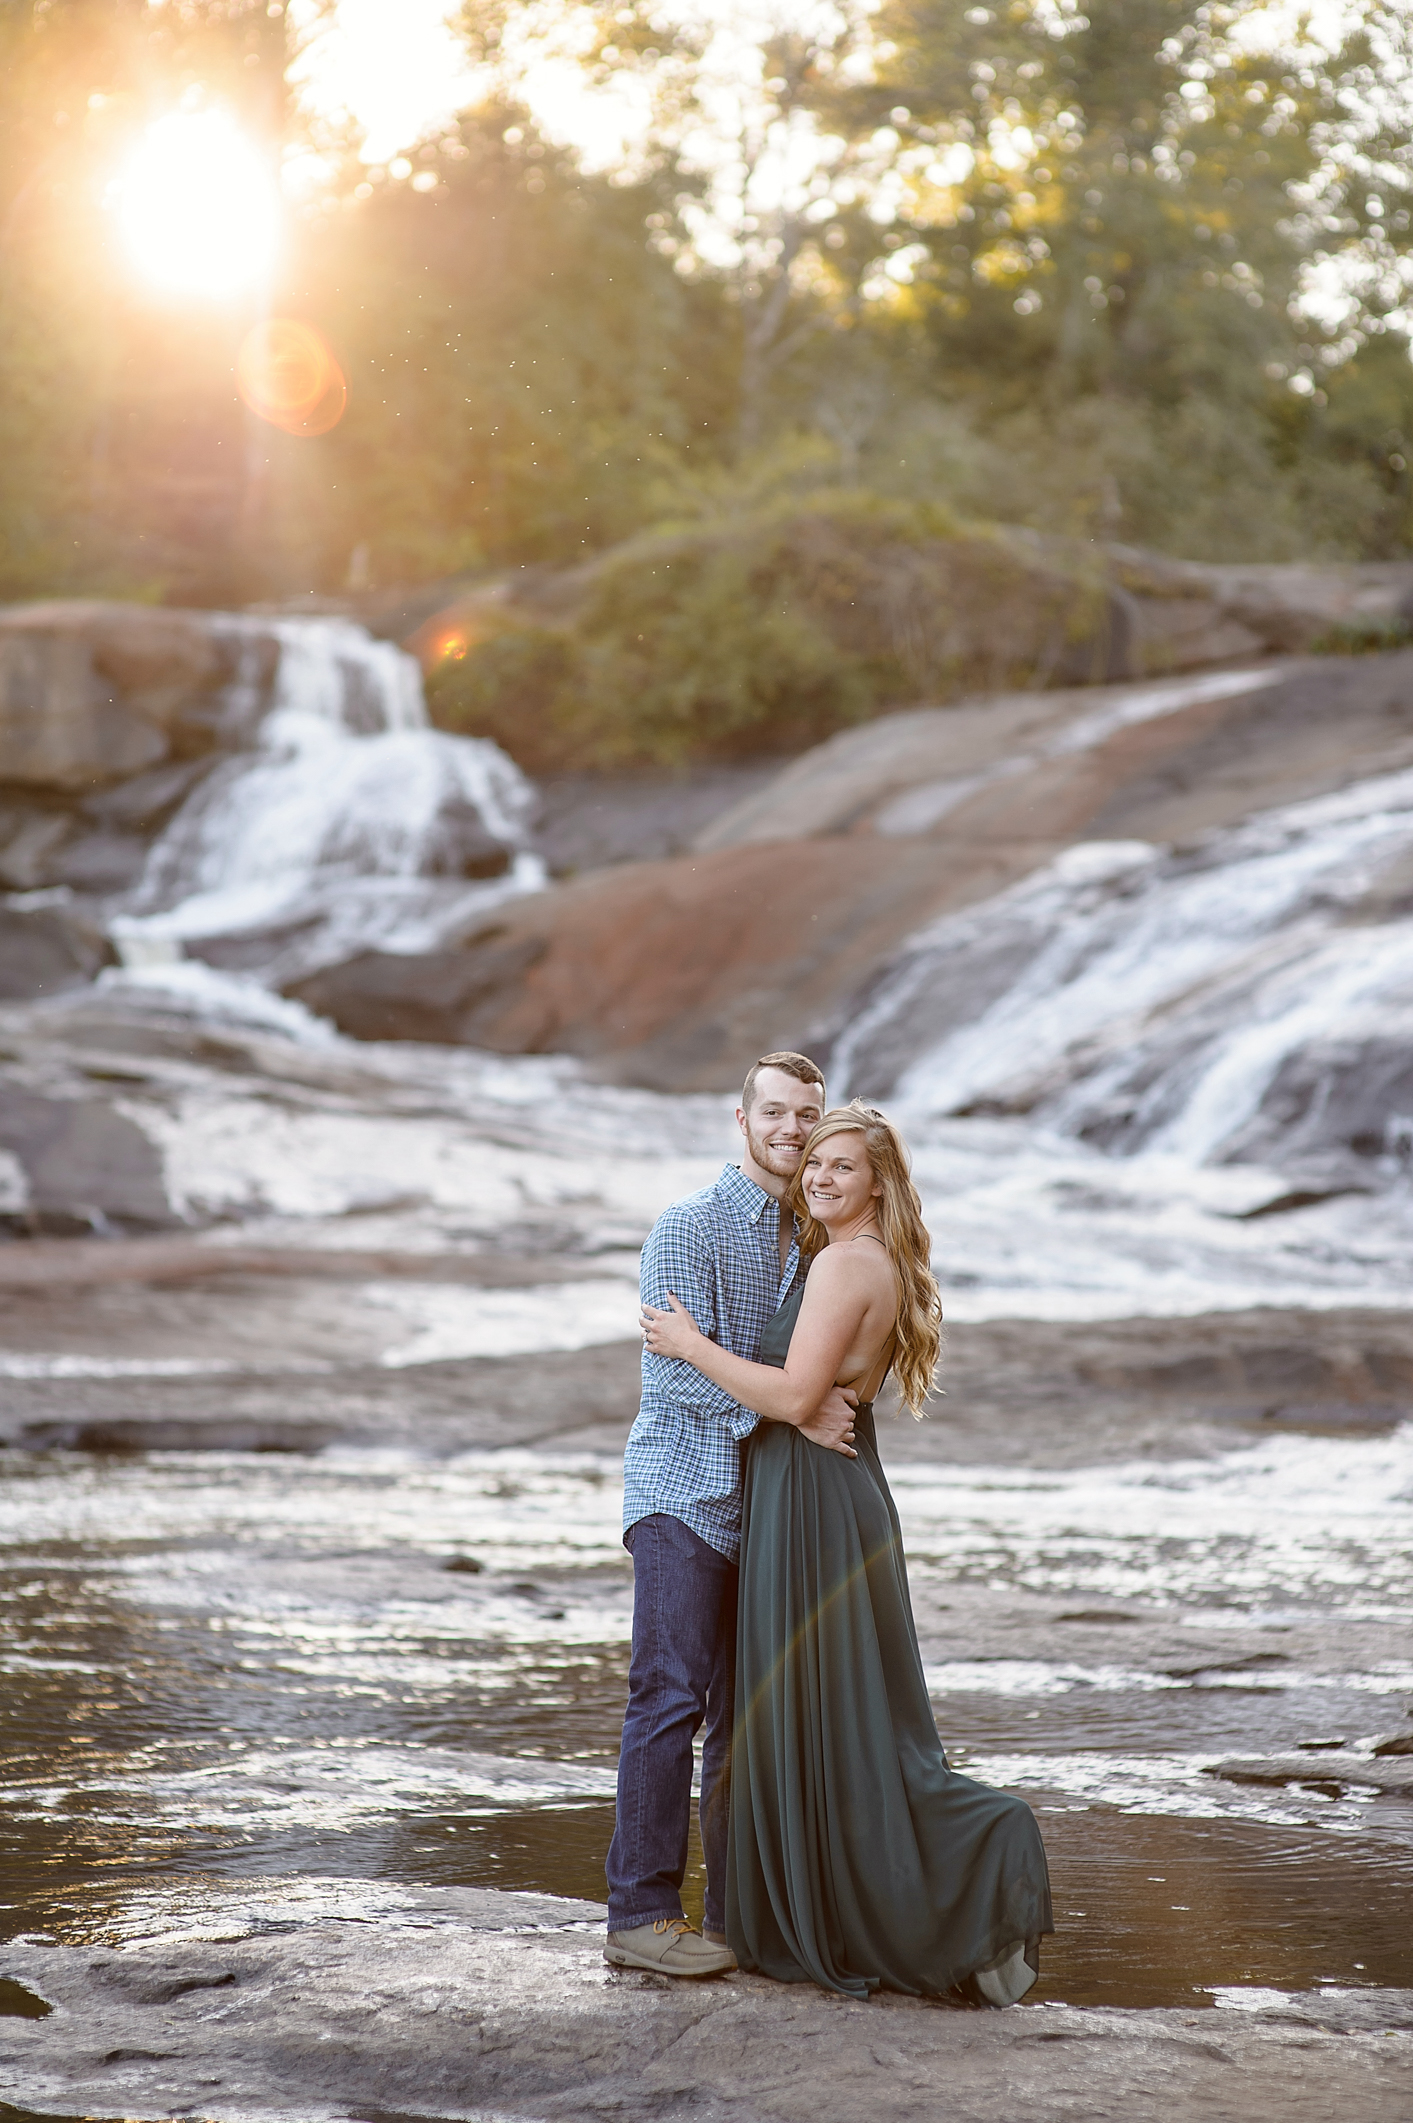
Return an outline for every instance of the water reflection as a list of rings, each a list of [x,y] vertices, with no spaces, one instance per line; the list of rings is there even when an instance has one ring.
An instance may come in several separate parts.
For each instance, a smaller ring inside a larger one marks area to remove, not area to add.
[[[175,1878],[368,1881],[527,1888],[600,1900],[627,1655],[631,1575],[618,1538],[617,1468],[596,1457],[479,1452],[439,1466],[379,1453],[271,1459],[212,1453],[124,1458],[12,1455],[0,1470],[1,1860],[7,1885],[0,1929],[90,1937],[125,1900]],[[1413,1578],[1408,1432],[1393,1440],[1278,1439],[1210,1462],[1046,1476],[904,1467],[897,1485],[923,1611],[935,1600],[930,1678],[944,1740],[960,1766],[1025,1791],[1039,1811],[1053,1863],[1060,1933],[1048,1957],[1044,1996],[1089,2003],[1206,2005],[1224,1986],[1413,1983],[1413,1950],[1397,1917],[1413,1888],[1413,1806],[1363,1792],[1231,1785],[1208,1773],[1223,1753],[1288,1750],[1318,1732],[1355,1738],[1399,1721],[1413,1669],[1383,1654]],[[975,1646],[943,1645],[948,1595],[978,1584],[1000,1599],[1060,1598],[1068,1655],[976,1657]],[[1343,1662],[1309,1658],[1310,1619],[1341,1617]],[[1218,1659],[1195,1632],[1214,1615],[1253,1647]],[[1161,1611],[1166,1650],[1144,1631]],[[688,1907],[701,1896],[695,1853]]]
[[[1047,1950],[1046,1993],[1075,2003],[1138,2006],[1210,2004],[1218,1989],[1248,1984],[1295,1991],[1325,1984],[1408,1986],[1413,1966],[1404,1913],[1413,1889],[1413,1847],[1363,1849],[1355,1856],[1307,1834],[1221,1822],[1142,1818],[1101,1809],[1075,1815],[1046,1810],[1042,1801],[1040,1816],[1051,1858],[1058,1932]]]

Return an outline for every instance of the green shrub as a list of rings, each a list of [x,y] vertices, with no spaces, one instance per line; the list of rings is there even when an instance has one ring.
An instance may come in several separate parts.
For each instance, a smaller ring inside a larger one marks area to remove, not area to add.
[[[579,572],[566,607],[567,581],[499,607],[465,655],[431,674],[427,697],[443,726],[494,737],[531,771],[687,762],[797,749],[896,704],[951,700],[968,693],[1105,676],[1107,595],[1098,576],[1059,564],[1038,542],[964,526],[934,507],[846,491],[632,539]]]
[[[1413,643],[1413,624],[1399,616],[1387,619],[1361,618],[1334,623],[1310,643],[1313,653],[1353,655],[1375,653],[1407,647]]]

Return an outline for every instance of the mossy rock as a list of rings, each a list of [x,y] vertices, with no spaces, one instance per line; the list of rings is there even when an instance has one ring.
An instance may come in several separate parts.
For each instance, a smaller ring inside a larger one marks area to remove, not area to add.
[[[976,693],[1118,677],[1110,593],[1097,569],[1068,564],[1024,536],[959,524],[943,510],[845,492],[802,506],[664,528],[626,543],[570,576],[535,584],[488,613],[471,647],[430,674],[428,696],[435,719],[445,727],[494,738],[530,771],[676,764],[795,750],[901,703],[948,701]]]

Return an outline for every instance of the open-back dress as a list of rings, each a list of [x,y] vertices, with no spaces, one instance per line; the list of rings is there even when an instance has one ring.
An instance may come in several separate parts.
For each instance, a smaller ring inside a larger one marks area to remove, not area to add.
[[[1039,1969],[1039,1938],[1053,1929],[1046,1857],[1036,1821],[1027,1803],[950,1768],[933,1720],[911,1608],[898,1516],[877,1451],[871,1402],[858,1409],[855,1460],[815,1446],[787,1423],[761,1422],[745,1454],[737,1668],[727,1884],[727,1937],[741,1967],[787,1982],[810,1982],[860,1998],[880,1987],[913,1995],[941,1995],[1002,1961],[1024,1940],[1030,1966]],[[802,1283],[766,1329],[759,1360],[783,1367],[803,1294]]]

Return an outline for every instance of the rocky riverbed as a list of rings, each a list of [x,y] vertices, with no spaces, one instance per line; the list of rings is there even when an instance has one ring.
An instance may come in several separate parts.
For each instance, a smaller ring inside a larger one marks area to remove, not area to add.
[[[1275,2087],[1293,2115],[1398,2113],[1413,2045],[1405,1910],[1413,1880],[1408,1587],[1413,1581],[1413,1369],[1400,1189],[1242,1219],[1280,1178],[1121,1160],[996,1119],[916,1121],[919,1162],[952,1324],[946,1395],[925,1424],[884,1420],[938,1725],[957,1763],[1029,1796],[1051,1851],[1059,1926],[1035,2003],[998,2018],[890,2001],[860,2009],[742,1979],[688,1995],[604,1972],[596,1945],[632,1587],[617,1528],[621,1445],[635,1405],[634,1258],[651,1216],[730,1151],[729,1101],[598,1086],[573,1063],[346,1042],[280,1009],[127,980],[7,1014],[10,1094],[60,1109],[41,1161],[16,1137],[13,1220],[36,1234],[0,1248],[0,1610],[4,1619],[4,1928],[0,2097],[49,2115],[231,2118],[732,2114],[766,2118],[867,2098],[885,2114],[994,2113],[999,2088],[1039,2115],[1242,2115]],[[107,1236],[43,1235],[103,1184]]]
[[[332,622],[180,620],[177,647],[104,608],[18,623],[1,645],[24,774],[0,947],[0,1845],[0,2123],[60,2115],[264,2119],[820,2113],[971,2114],[1234,2116],[1391,2116],[1407,2105],[1413,1965],[1403,1919],[1413,1881],[1413,1347],[1409,939],[1413,657],[1299,661],[886,717],[765,779],[754,769],[653,805],[641,786],[551,789],[532,844],[532,794],[502,758],[427,730],[407,660]],[[621,1446],[636,1403],[636,1252],[654,1215],[730,1155],[735,1062],[777,1039],[825,1043],[834,1089],[888,1099],[912,1140],[950,1326],[946,1392],[925,1424],[884,1420],[938,1727],[958,1763],[1031,1798],[1052,1856],[1059,1926],[1033,2003],[1001,2017],[886,2000],[862,2009],[741,1979],[689,1994],[603,1970],[597,1940],[632,1587],[618,1532]],[[67,700],[67,722],[28,714],[36,671]],[[541,890],[545,862],[588,873]],[[104,787],[82,794],[84,745]]]
[[[885,1425],[940,1728],[958,1763],[1028,1793],[1051,1848],[1059,1925],[1035,2002],[998,2017],[886,1999],[864,2008],[743,1978],[689,1992],[603,1968],[598,1879],[611,1819],[613,1738],[623,1688],[630,1585],[616,1537],[616,1457],[630,1367],[575,1404],[574,1358],[504,1366],[498,1410],[485,1366],[402,1377],[403,1417],[441,1412],[414,1444],[349,1440],[258,1454],[200,1446],[197,1423],[222,1420],[204,1384],[183,1451],[95,1437],[87,1450],[6,1454],[0,1590],[7,1616],[4,1947],[0,1947],[0,2090],[25,2115],[309,2119],[852,2114],[866,2099],[882,2116],[993,2116],[1002,2093],[1038,2116],[1245,2116],[1277,2096],[1293,2117],[1397,2115],[1413,2087],[1413,1996],[1403,1915],[1413,1874],[1410,1796],[1380,1783],[1412,1676],[1391,1652],[1406,1642],[1408,1434],[1388,1407],[1366,1407],[1361,1428],[1191,1419],[1191,1399],[1108,1391],[1108,1438],[972,1406],[973,1366],[1033,1381],[1062,1350],[1010,1327],[956,1368],[946,1429]],[[506,1443],[517,1400],[537,1420],[556,1390],[580,1430]],[[1266,1782],[1231,1781],[1225,1757],[1261,1745]],[[288,1412],[309,1382],[275,1384]]]

